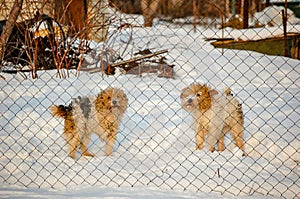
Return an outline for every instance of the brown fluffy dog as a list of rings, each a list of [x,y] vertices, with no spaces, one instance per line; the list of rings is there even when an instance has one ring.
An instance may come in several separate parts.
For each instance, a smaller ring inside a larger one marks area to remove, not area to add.
[[[237,99],[233,97],[229,88],[225,89],[223,94],[219,95],[217,91],[210,88],[206,85],[202,85],[198,83],[195,83],[183,89],[180,97],[182,104],[182,108],[189,112],[193,114],[197,126],[196,135],[196,149],[202,149],[205,137],[207,135],[207,143],[209,147],[212,152],[215,150],[215,146],[218,142],[218,150],[223,152],[224,148],[224,137],[226,133],[230,131],[233,139],[236,145],[243,151],[243,155],[245,155],[244,146],[243,136],[244,126],[244,120],[242,110],[242,106]]]
[[[80,97],[73,99],[69,106],[60,105],[58,106],[54,105],[50,107],[53,116],[57,116],[65,119],[64,133],[67,144],[69,148],[69,156],[75,159],[78,146],[80,145],[83,155],[88,156],[94,156],[93,154],[89,153],[87,147],[89,143],[92,132],[93,133],[97,134],[100,138],[106,142],[105,151],[105,155],[109,155],[113,152],[113,147],[116,141],[116,137],[120,122],[128,106],[128,99],[125,93],[121,90],[117,88],[111,88],[111,87],[102,91],[101,93],[94,97]]]

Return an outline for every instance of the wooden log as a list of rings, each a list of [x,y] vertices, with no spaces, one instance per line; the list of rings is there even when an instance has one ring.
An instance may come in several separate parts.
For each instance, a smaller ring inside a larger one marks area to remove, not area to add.
[[[118,66],[127,64],[137,61],[148,58],[159,55],[160,54],[162,54],[168,52],[168,50],[161,50],[153,53],[140,56],[133,58],[131,58],[131,59],[116,63],[109,65],[108,67],[112,68]]]
[[[123,61],[116,63],[108,65],[106,69],[106,74],[110,75],[114,73],[114,67],[122,67],[120,66],[125,65],[133,63],[140,60],[148,58],[159,55],[160,54],[162,54],[168,52],[168,50],[162,50],[160,51],[159,51],[152,53],[136,57],[132,58],[128,60]]]

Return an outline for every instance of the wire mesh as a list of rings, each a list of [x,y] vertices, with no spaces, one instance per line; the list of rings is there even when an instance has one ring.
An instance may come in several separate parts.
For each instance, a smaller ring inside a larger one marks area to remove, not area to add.
[[[4,184],[14,184],[24,187],[53,188],[70,187],[76,185],[103,185],[109,187],[131,187],[146,186],[167,189],[212,193],[233,196],[265,195],[288,198],[299,198],[299,163],[300,159],[299,120],[300,106],[299,79],[299,33],[283,37],[281,6],[272,18],[261,13],[253,15],[253,26],[259,22],[260,27],[252,27],[248,29],[220,28],[224,17],[230,21],[226,13],[226,2],[204,4],[197,1],[188,1],[186,5],[176,1],[162,1],[155,12],[152,27],[144,27],[142,11],[136,11],[135,5],[142,1],[111,1],[109,7],[105,7],[105,20],[101,22],[107,31],[106,41],[98,42],[88,40],[84,45],[76,39],[69,38],[69,42],[76,52],[79,60],[74,67],[67,68],[54,66],[51,70],[36,70],[38,79],[32,78],[30,64],[22,66],[2,62],[1,70],[0,139],[1,156],[0,165],[0,182]],[[69,157],[69,151],[63,135],[65,119],[52,117],[49,107],[53,105],[69,105],[73,99],[79,96],[95,96],[108,87],[118,87],[126,93],[129,102],[128,107],[117,131],[117,138],[112,155],[106,156],[104,152],[105,144],[93,133],[87,149],[96,156],[92,157],[83,156],[78,149],[75,160]],[[225,150],[210,152],[206,146],[201,150],[195,150],[195,137],[198,126],[193,125],[193,116],[182,108],[180,96],[184,88],[195,82],[206,84],[221,93],[226,86],[230,87],[235,98],[242,104],[244,120],[244,144],[246,155],[235,146],[233,138],[229,134],[225,134]],[[288,33],[298,33],[300,28],[298,19],[289,12]],[[183,17],[185,8],[187,14],[193,14],[193,2],[200,8],[208,8],[205,13],[202,9],[195,18]],[[228,44],[222,41],[226,38],[232,38]],[[288,56],[281,55],[287,47]],[[137,14],[124,14],[129,12],[141,12]],[[183,12],[174,14],[177,9]],[[159,50],[163,53],[154,56]],[[80,51],[81,47],[89,50]],[[286,40],[287,46],[283,45]]]

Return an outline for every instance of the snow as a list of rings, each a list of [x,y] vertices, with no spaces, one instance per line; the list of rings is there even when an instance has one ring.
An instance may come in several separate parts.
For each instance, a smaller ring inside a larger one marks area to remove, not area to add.
[[[6,78],[1,80],[0,103],[1,114],[0,147],[2,153],[0,161],[0,197],[5,198],[129,198],[219,198],[269,198],[278,197],[293,198],[299,197],[300,190],[299,183],[300,142],[299,138],[300,94],[299,73],[300,69],[299,60],[276,56],[267,56],[257,52],[215,49],[203,38],[222,35],[221,30],[207,30],[199,27],[196,33],[191,26],[181,27],[157,23],[154,28],[133,28],[132,38],[126,29],[117,34],[111,46],[116,52],[123,52],[125,48],[139,50],[147,48],[156,50],[170,49],[165,56],[170,63],[175,64],[175,79],[158,78],[155,74],[141,76],[129,75],[103,76],[99,73],[90,74],[82,71],[77,78],[74,71],[69,71],[69,78],[59,79],[56,75],[56,71],[38,71],[39,79],[25,79],[21,74],[0,74]],[[61,119],[53,118],[47,108],[53,104],[68,104],[74,96],[95,94],[108,86],[121,87],[129,97],[129,107],[123,120],[118,135],[118,140],[112,156],[104,157],[104,144],[94,135],[90,144],[90,151],[97,155],[93,158],[81,157],[75,160],[69,158],[62,135],[63,123]],[[191,117],[188,113],[181,109],[179,96],[182,88],[196,81],[207,83],[221,92],[226,85],[231,87],[233,92],[242,103],[245,117],[245,136],[247,157],[242,157],[242,152],[230,143],[230,137],[226,138],[227,149],[221,153],[210,153],[206,148],[200,151],[195,151],[194,130],[190,127]],[[281,29],[269,28],[264,29],[236,30],[226,29],[226,34],[233,37],[240,35],[252,38],[265,36],[263,30],[273,33]],[[293,29],[299,30],[299,26],[294,25]]]
[[[267,25],[271,23],[272,23],[273,26],[281,26],[283,25],[282,12],[283,11],[285,10],[285,7],[281,6],[269,6],[271,7],[266,7],[263,11],[259,12],[257,12],[254,14],[253,21],[258,21],[260,25]],[[287,8],[287,24],[298,24],[300,23],[300,19],[296,17],[295,16],[292,10],[291,10]]]

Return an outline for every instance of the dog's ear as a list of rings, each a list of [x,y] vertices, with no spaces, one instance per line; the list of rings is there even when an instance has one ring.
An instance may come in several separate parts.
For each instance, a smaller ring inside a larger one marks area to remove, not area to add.
[[[185,97],[186,93],[189,89],[192,89],[188,87],[186,87],[182,89],[181,92],[180,98],[183,99]]]
[[[183,89],[182,90],[180,96],[181,99],[185,98],[184,97],[184,93],[186,90],[186,88],[185,88]]]
[[[209,91],[209,95],[212,96],[219,94],[218,93],[218,91],[214,89],[213,89]]]
[[[224,90],[225,95],[228,96],[230,95],[233,96],[231,89],[228,87],[227,86]]]
[[[212,96],[210,92],[214,90],[210,90],[210,88],[206,85],[201,86],[200,84],[200,88],[199,91],[201,91],[201,95],[198,102],[199,104],[199,109],[202,111],[206,111],[211,108],[212,102]]]

